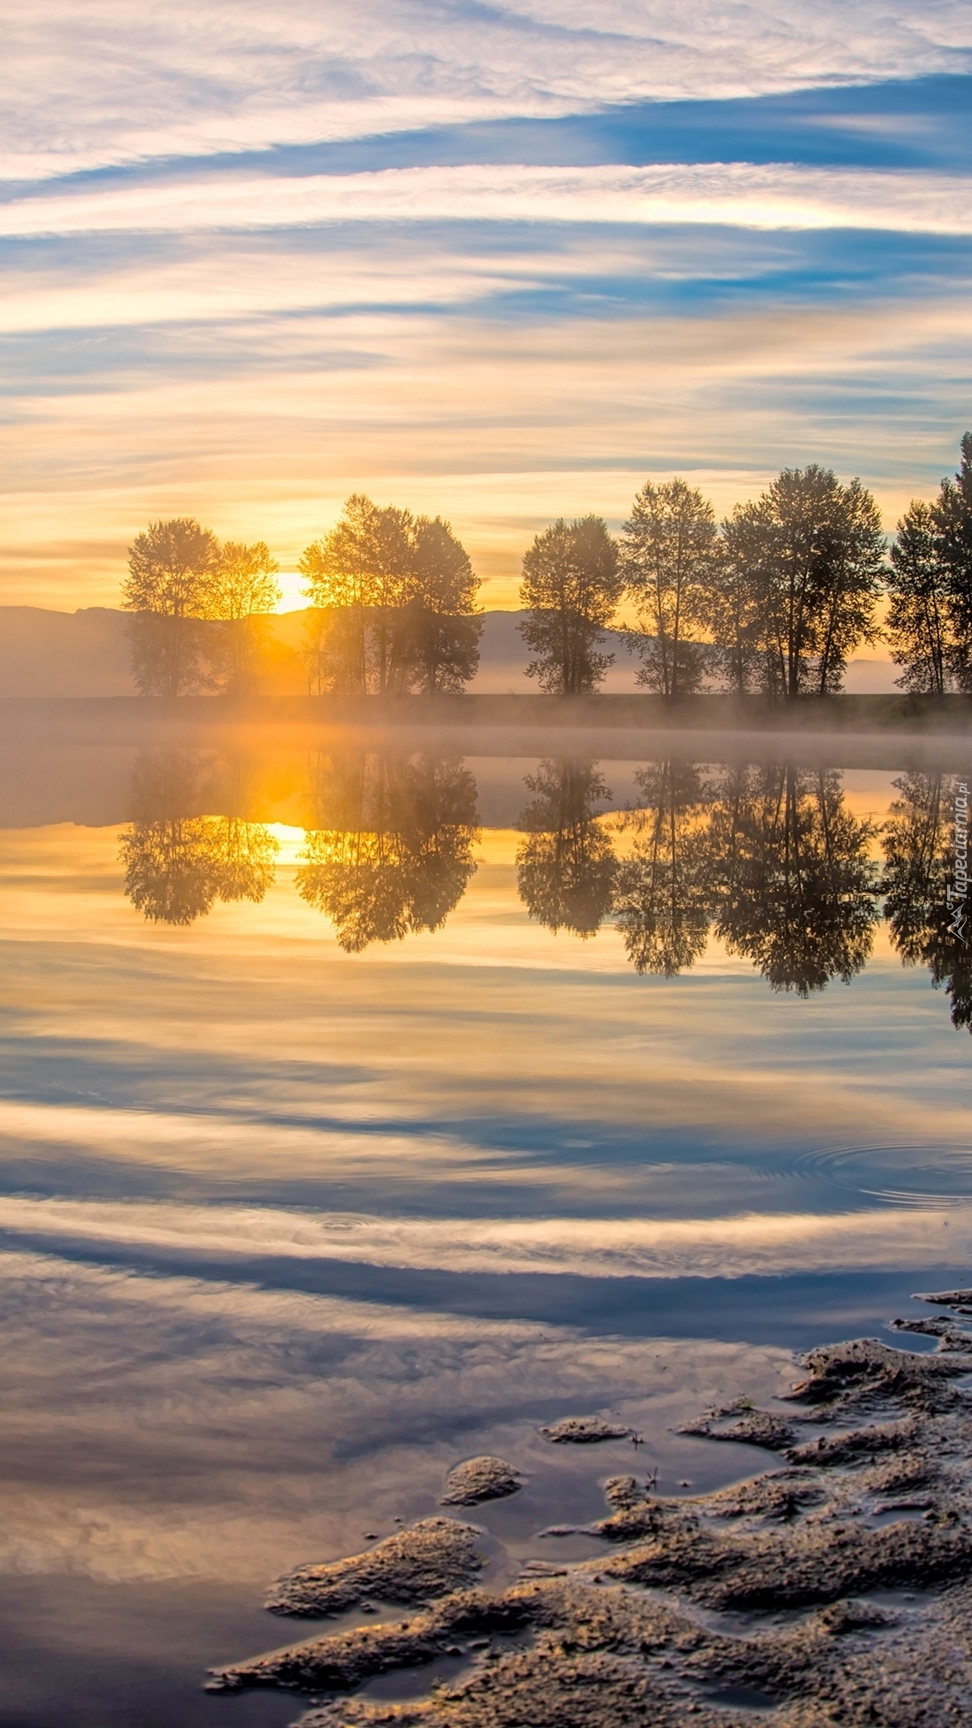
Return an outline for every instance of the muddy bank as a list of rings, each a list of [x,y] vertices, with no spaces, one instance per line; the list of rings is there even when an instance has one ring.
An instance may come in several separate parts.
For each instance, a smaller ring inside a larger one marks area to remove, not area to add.
[[[775,1460],[767,1472],[713,1494],[665,1499],[634,1474],[603,1482],[607,1516],[579,1529],[604,1545],[597,1558],[531,1570],[504,1590],[467,1587],[477,1564],[475,1527],[445,1518],[426,1520],[363,1556],[292,1575],[360,1590],[365,1570],[386,1549],[383,1595],[416,1605],[409,1617],[322,1635],[220,1671],[209,1682],[215,1691],[277,1685],[309,1695],[301,1728],[398,1725],[402,1728],[627,1728],[692,1723],[739,1728],[764,1709],[784,1728],[828,1728],[832,1724],[932,1728],[972,1721],[972,1425],[970,1291],[927,1297],[939,1307],[933,1353],[912,1354],[869,1339],[812,1351],[803,1361],[804,1375],[775,1409],[759,1410],[744,1402],[705,1411],[684,1431],[762,1446]],[[393,1704],[354,1694],[381,1675],[438,1664],[461,1658],[462,1670],[414,1701]],[[276,1612],[334,1612],[341,1593],[317,1596],[329,1609],[286,1605],[290,1579],[270,1599]],[[404,1567],[412,1594],[399,1593],[394,1565]],[[466,1569],[458,1588],[443,1584],[451,1570]],[[440,1560],[414,1560],[432,1549]]]

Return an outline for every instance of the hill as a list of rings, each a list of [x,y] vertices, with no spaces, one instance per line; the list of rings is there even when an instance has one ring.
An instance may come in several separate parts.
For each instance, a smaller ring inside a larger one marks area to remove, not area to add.
[[[136,694],[130,672],[125,612],[106,608],[85,608],[70,614],[32,607],[0,606],[0,698],[47,697],[110,697]],[[535,694],[537,684],[526,677],[527,653],[517,627],[519,613],[504,611],[485,612],[479,673],[469,688],[476,695]],[[268,695],[297,695],[306,691],[305,676],[299,653],[303,639],[304,613],[296,611],[273,617],[273,634],[277,650],[263,686]],[[852,661],[845,686],[850,695],[893,693],[895,669],[886,659]],[[605,647],[617,657],[603,685],[606,694],[634,693],[637,662],[616,632],[608,632]]]

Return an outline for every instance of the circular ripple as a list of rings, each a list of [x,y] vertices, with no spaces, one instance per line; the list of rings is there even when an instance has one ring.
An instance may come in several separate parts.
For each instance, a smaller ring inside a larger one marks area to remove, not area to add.
[[[972,1201],[972,1145],[937,1146],[901,1144],[891,1145],[842,1146],[816,1149],[796,1156],[790,1170],[806,1180],[864,1198],[876,1199],[898,1207],[945,1209]]]

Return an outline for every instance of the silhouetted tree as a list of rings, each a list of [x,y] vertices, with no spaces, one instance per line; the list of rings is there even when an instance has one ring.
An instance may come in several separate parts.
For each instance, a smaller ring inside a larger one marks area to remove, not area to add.
[[[871,951],[877,917],[878,874],[867,849],[876,831],[872,823],[854,818],[845,807],[838,773],[776,766],[749,772],[726,806],[717,843],[720,876],[717,930],[730,952],[746,956],[755,963],[775,991],[794,991],[805,998],[837,976],[846,983],[862,970]]]
[[[158,694],[170,699],[212,683],[205,664],[204,621],[214,617],[214,585],[219,553],[217,538],[191,518],[155,522],[136,538],[129,552],[129,574],[123,586],[122,605],[135,614],[131,627],[134,678],[142,694]]]
[[[705,621],[714,641],[708,660],[725,688],[739,696],[756,691],[777,695],[781,689],[778,661],[771,648],[758,549],[761,531],[757,506],[737,506],[730,518],[722,524],[718,557],[714,558],[705,605]]]
[[[518,890],[530,916],[556,934],[563,929],[584,939],[594,935],[610,911],[617,863],[610,832],[595,816],[596,806],[612,796],[602,776],[592,761],[571,759],[550,759],[542,761],[536,773],[525,778],[526,787],[536,795],[520,816],[519,826],[530,835],[519,849],[516,857]]]
[[[622,527],[622,565],[627,591],[636,606],[638,629],[627,633],[629,644],[642,658],[637,681],[672,701],[699,688],[706,668],[706,647],[691,634],[707,622],[718,551],[717,529],[712,505],[680,478],[658,485],[647,481],[636,497],[630,519]]]
[[[946,574],[952,638],[950,648],[950,670],[959,689],[972,692],[972,433],[967,432],[962,438],[960,467],[954,480],[943,478],[939,496],[932,508],[938,558]]]
[[[189,752],[167,751],[142,754],[133,773],[134,820],[121,836],[120,856],[125,868],[125,890],[132,903],[150,921],[185,927],[209,912],[217,901],[262,900],[274,877],[278,843],[264,825],[232,817],[201,814],[199,806],[208,798],[200,759]]]
[[[790,701],[805,693],[824,695],[841,689],[847,659],[859,642],[877,640],[875,615],[884,555],[884,542],[877,504],[857,479],[843,486],[833,472],[813,463],[804,469],[783,470],[757,503],[737,509],[726,528],[727,550],[735,566],[745,570],[747,591],[755,598],[765,653],[772,657],[765,682]]]
[[[890,549],[890,569],[886,577],[890,604],[884,626],[894,662],[905,669],[897,682],[900,687],[916,693],[942,695],[948,687],[948,669],[951,650],[951,629],[947,572],[941,560],[932,511],[926,503],[916,499],[898,524],[896,538]]]
[[[408,600],[409,513],[390,507],[382,509],[362,494],[349,497],[340,520],[327,536],[305,549],[298,566],[307,579],[306,593],[312,605],[330,616],[336,636],[325,671],[331,688],[365,695],[372,686],[381,696],[388,693],[392,675],[390,663],[391,612],[398,613]]]
[[[413,517],[407,510],[378,506],[357,493],[348,500],[341,520],[328,536],[307,548],[298,565],[308,581],[307,594],[316,610],[310,631],[308,651],[312,688],[398,696],[416,688],[431,694],[459,690],[476,672],[481,624],[473,609],[477,583],[465,550],[442,518]]]
[[[568,523],[561,518],[536,538],[524,558],[520,600],[528,615],[517,626],[534,658],[527,664],[527,675],[538,679],[542,691],[571,697],[596,691],[615,656],[598,651],[606,627],[610,624],[623,590],[616,547],[602,519],[592,515]]]
[[[255,688],[260,657],[265,653],[269,635],[268,618],[280,601],[281,588],[274,578],[280,566],[272,559],[265,541],[249,545],[233,542],[225,542],[220,549],[214,573],[212,596],[213,615],[220,621],[214,640],[215,655],[222,677],[223,687],[232,695],[244,694]]]
[[[414,522],[412,534],[410,592],[406,623],[407,641],[402,657],[408,669],[408,686],[429,695],[459,692],[474,677],[478,667],[482,620],[474,608],[479,584],[467,553],[446,521],[420,516]]]
[[[911,773],[893,783],[902,796],[892,804],[883,832],[885,860],[882,888],[892,941],[906,966],[927,965],[934,987],[944,988],[950,1000],[952,1024],[972,1028],[972,921],[967,926],[960,914],[961,906],[951,893],[954,870],[954,779],[936,774]]]
[[[355,954],[375,941],[401,940],[409,933],[440,928],[459,901],[476,867],[473,850],[478,838],[475,780],[458,758],[406,757],[360,752],[325,759],[321,766],[316,793],[315,827],[308,832],[296,881],[300,897],[332,919],[340,946]]]
[[[712,915],[714,892],[711,845],[706,817],[711,795],[695,765],[661,762],[642,768],[635,776],[645,804],[625,817],[623,826],[636,837],[633,850],[618,866],[613,895],[614,917],[624,939],[626,951],[637,971],[671,977],[692,966],[705,949]]]

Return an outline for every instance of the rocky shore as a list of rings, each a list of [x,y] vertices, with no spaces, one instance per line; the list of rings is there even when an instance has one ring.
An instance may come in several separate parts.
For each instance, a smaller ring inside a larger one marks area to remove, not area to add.
[[[775,1460],[768,1472],[708,1495],[667,1499],[635,1476],[611,1476],[603,1483],[607,1514],[589,1526],[558,1527],[549,1538],[582,1532],[603,1544],[603,1554],[577,1562],[532,1567],[507,1588],[483,1588],[477,1526],[444,1515],[422,1520],[358,1556],[298,1571],[275,1585],[267,1605],[277,1614],[326,1616],[353,1608],[374,1613],[372,1598],[405,1606],[409,1613],[318,1636],[212,1674],[211,1690],[280,1686],[305,1695],[304,1728],[671,1728],[688,1721],[700,1728],[739,1728],[760,1718],[791,1728],[952,1728],[972,1717],[972,1289],[926,1296],[941,1312],[933,1319],[896,1323],[903,1332],[928,1334],[936,1346],[919,1354],[865,1339],[813,1350],[803,1361],[804,1375],[774,1410],[746,1403],[702,1411],[684,1432],[763,1447]],[[503,1460],[485,1458],[460,1467],[477,1501],[515,1491],[517,1471]],[[429,1668],[425,1695],[391,1703],[360,1692],[380,1676]],[[597,1447],[592,1418],[576,1418],[547,1433],[551,1443]]]

